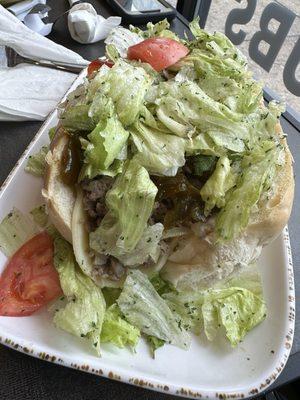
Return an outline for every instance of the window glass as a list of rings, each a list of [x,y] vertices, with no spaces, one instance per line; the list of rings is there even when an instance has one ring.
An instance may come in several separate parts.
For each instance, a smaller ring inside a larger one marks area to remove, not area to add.
[[[291,106],[300,113],[300,4],[299,0],[283,0],[270,2],[266,0],[251,0],[247,1],[223,0],[212,0],[205,28],[211,31],[217,30],[223,32],[230,30],[234,33],[238,33],[242,29],[245,33],[238,39],[243,42],[237,46],[248,56],[249,64],[249,69],[253,71],[255,75],[258,79],[262,79],[266,86],[273,90]],[[262,57],[261,62],[264,66],[264,68],[257,63],[257,46],[264,56],[268,51],[270,46],[264,39],[267,36],[263,33],[259,34],[256,33],[267,29],[271,30],[271,39],[272,45],[277,48],[272,51],[274,60],[266,60]],[[278,7],[279,19],[289,10],[288,18],[280,21],[269,17],[277,15],[276,7]],[[285,86],[287,86],[294,91],[299,93],[294,94]],[[287,61],[293,57],[293,65]],[[276,36],[281,28],[280,37]],[[282,6],[285,6],[287,10],[283,11]],[[298,80],[298,90],[297,85],[294,79]],[[286,79],[291,81],[286,84]],[[269,67],[269,71],[265,70]]]
[[[300,0],[294,0],[206,0],[188,0],[194,9],[187,18],[193,14],[197,15],[199,7],[205,15],[205,7],[210,7],[205,28],[211,31],[220,31],[226,34],[243,52],[249,58],[249,69],[254,72],[256,78],[263,81],[266,87],[272,90],[273,95],[285,101],[300,114]],[[179,0],[167,0],[175,7]]]

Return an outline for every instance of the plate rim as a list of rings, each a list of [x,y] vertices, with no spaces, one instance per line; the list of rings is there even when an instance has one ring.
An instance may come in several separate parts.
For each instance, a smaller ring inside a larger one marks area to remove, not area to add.
[[[197,390],[174,384],[163,384],[156,378],[146,379],[136,376],[133,377],[128,371],[120,375],[120,367],[114,368],[116,372],[107,369],[103,367],[98,369],[92,368],[86,364],[81,365],[64,360],[57,354],[50,355],[42,351],[43,349],[38,345],[36,346],[25,340],[20,343],[16,343],[11,339],[0,334],[0,343],[5,346],[34,357],[43,360],[59,365],[97,375],[106,378],[118,381],[151,390],[181,397],[200,399],[200,398],[217,399],[228,399],[232,398],[237,399],[247,398],[258,394],[266,390],[278,377],[284,368],[288,359],[292,346],[294,334],[295,320],[295,291],[292,254],[288,228],[287,225],[281,233],[287,270],[287,302],[286,304],[288,316],[284,347],[281,350],[281,355],[270,375],[265,375],[256,387],[246,387],[237,391],[229,389],[221,392],[217,392],[209,389],[205,389]],[[17,173],[19,166],[26,158],[29,154],[32,147],[36,142],[44,133],[45,127],[55,115],[57,108],[55,108],[48,116],[30,142],[3,183],[0,188],[0,199],[14,177]],[[63,101],[69,92],[78,85],[87,71],[83,71],[74,81],[65,95],[62,100]]]

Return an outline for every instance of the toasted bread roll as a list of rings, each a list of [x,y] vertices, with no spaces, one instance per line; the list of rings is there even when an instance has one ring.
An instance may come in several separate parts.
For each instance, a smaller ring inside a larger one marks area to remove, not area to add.
[[[62,127],[58,127],[54,138],[51,143],[50,150],[46,157],[46,170],[44,182],[44,189],[42,190],[42,194],[46,201],[49,216],[52,222],[65,239],[72,243],[72,234],[71,225],[73,209],[75,202],[75,192],[74,188],[64,183],[61,177],[62,157],[65,147],[68,146],[69,140],[69,135]]]
[[[116,287],[114,288],[122,287],[124,280],[124,276],[121,280],[114,281],[97,274],[96,268],[94,266],[94,260],[93,253],[89,246],[89,235],[87,227],[88,224],[86,211],[84,210],[83,199],[83,193],[80,187],[77,190],[77,195],[74,207],[72,218],[72,233],[74,254],[77,262],[83,272],[94,280],[95,283],[101,287]]]
[[[179,242],[174,244],[176,249],[170,256],[162,270],[162,276],[173,284],[179,290],[194,290],[211,286],[213,282],[228,275],[238,266],[245,266],[257,260],[261,253],[262,247],[268,244],[278,236],[288,221],[292,208],[294,193],[293,160],[285,139],[281,141],[285,149],[285,162],[278,170],[273,187],[273,192],[269,198],[260,200],[257,211],[252,213],[249,224],[245,230],[240,236],[229,242],[221,243],[215,243],[214,218],[193,234],[182,238],[175,238]],[[281,134],[281,128],[278,124],[276,131]]]

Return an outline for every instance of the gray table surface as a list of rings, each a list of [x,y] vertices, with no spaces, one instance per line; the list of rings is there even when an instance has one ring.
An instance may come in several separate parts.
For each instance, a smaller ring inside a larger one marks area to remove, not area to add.
[[[97,384],[95,388],[97,395],[91,394],[80,394],[78,383],[85,380],[92,385],[95,381],[94,377],[84,378],[82,374],[56,366],[50,366],[41,361],[30,359],[26,356],[0,346],[0,363],[2,371],[13,369],[22,369],[23,389],[28,381],[32,381],[32,375],[26,375],[26,369],[30,373],[37,371],[40,378],[33,379],[36,389],[23,392],[17,395],[20,376],[15,381],[13,389],[7,389],[6,375],[0,374],[0,399],[28,399],[32,400],[36,398],[47,399],[56,399],[71,398],[63,395],[64,391],[56,396],[53,391],[50,397],[45,394],[45,385],[55,384],[53,379],[48,382],[49,377],[48,373],[54,375],[63,380],[71,390],[74,384],[79,396],[71,399],[84,399],[103,398],[112,399],[116,398],[121,399],[141,398],[146,399],[170,399],[175,397],[148,392],[142,389],[138,389],[115,383],[97,377]],[[0,122],[0,185],[3,182],[41,125],[41,122]],[[300,230],[300,213],[298,205],[300,201],[300,186],[296,185],[294,206],[289,224],[294,264],[297,310],[300,304],[300,250],[299,246]],[[92,60],[104,54],[104,47],[102,42],[91,45],[81,45],[71,39],[68,32],[67,33],[64,17],[57,24],[55,30],[49,37],[54,41],[63,45],[77,52],[87,59]],[[273,386],[277,386],[293,379],[300,377],[300,312],[296,317],[296,326],[294,342],[290,358],[284,371]],[[282,126],[288,137],[288,141],[295,160],[294,170],[297,181],[300,170],[300,132],[282,117]],[[48,0],[48,4],[54,8],[51,17],[59,15],[66,10],[68,2],[64,0]],[[112,13],[105,1],[90,0],[98,12],[107,17]],[[172,29],[181,35],[187,30],[184,19],[180,17],[173,20]],[[101,382],[101,391],[98,387],[99,378]]]

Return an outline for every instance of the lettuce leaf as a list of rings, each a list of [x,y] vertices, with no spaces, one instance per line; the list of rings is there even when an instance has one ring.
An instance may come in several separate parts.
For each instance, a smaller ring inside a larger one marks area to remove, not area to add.
[[[49,219],[48,215],[46,211],[46,205],[44,204],[41,205],[36,207],[32,210],[31,209],[30,213],[32,216],[34,221],[39,227],[44,228],[46,227],[49,221]]]
[[[88,173],[89,178],[92,178],[102,173],[102,171],[108,170],[114,161],[118,156],[126,143],[129,135],[129,132],[125,130],[116,116],[112,116],[107,119],[100,121],[92,132],[88,136],[89,142],[86,147],[84,154],[85,157],[84,162],[89,168]]]
[[[139,163],[147,169],[150,174],[157,175],[174,176],[177,174],[178,168],[185,164],[185,159],[184,155],[185,151],[185,143],[184,139],[165,133],[153,128],[151,128],[139,121],[139,122],[135,124],[135,129],[131,129],[131,136],[136,147],[137,151],[135,158]]]
[[[37,226],[30,217],[24,214],[19,210],[17,208],[13,208],[11,212],[1,221],[0,226],[0,249],[7,257],[11,257],[25,242],[35,236],[39,231]]]
[[[163,346],[164,346],[165,342],[164,340],[156,338],[155,336],[148,336],[150,335],[146,336],[147,341],[150,347],[150,351],[153,358],[155,358],[155,351]]]
[[[103,324],[101,334],[101,342],[106,343],[113,343],[116,347],[122,348],[127,345],[134,348],[137,344],[140,338],[140,331],[135,327],[126,321],[122,316],[119,308],[117,304],[113,304],[105,312]]]
[[[159,273],[156,273],[150,280],[151,284],[152,284],[159,295],[161,296],[166,293],[174,291],[173,290],[172,285],[167,281],[163,280]]]
[[[188,44],[191,49],[197,49],[202,51],[202,53],[211,57],[215,57],[215,63],[210,63],[209,67],[213,64],[216,68],[226,70],[228,67],[227,75],[238,79],[242,72],[245,72],[247,64],[247,60],[240,50],[234,46],[232,42],[223,34],[219,32],[215,32],[211,34],[204,30],[199,25],[199,18],[195,18],[190,24],[190,29],[196,40],[192,41]],[[209,71],[208,67],[205,71]]]
[[[161,248],[159,243],[161,239],[164,227],[161,223],[157,223],[147,227],[144,231],[139,241],[136,246],[131,252],[123,254],[118,255],[118,259],[126,266],[137,267],[148,261],[157,262],[161,252]]]
[[[179,315],[185,328],[199,334],[203,329],[206,335],[209,340],[214,340],[221,327],[225,329],[226,335],[232,346],[236,346],[245,336],[250,331],[266,317],[266,306],[263,300],[262,285],[260,276],[256,265],[251,265],[234,272],[231,276],[220,282],[211,289],[199,291],[178,292],[172,291],[163,295],[171,310]]]
[[[105,65],[102,65],[93,78],[89,81],[87,85],[85,98],[83,100],[85,103],[90,105],[92,104],[95,97],[100,93],[105,95],[107,90],[109,89],[109,85],[106,81],[106,77],[110,72],[111,68],[104,64]],[[97,99],[96,102],[97,104]]]
[[[225,132],[219,131],[214,131],[216,130],[212,131],[208,131],[207,134],[213,141],[218,148],[221,148],[226,151],[228,150],[237,153],[243,153],[246,149],[246,147],[244,141],[236,135],[234,131],[223,133]]]
[[[206,132],[211,130],[223,132],[225,136],[228,132],[235,132],[235,137],[246,140],[249,136],[247,124],[243,122],[243,115],[232,111],[225,105],[214,100],[206,94],[196,82],[191,81],[187,81],[179,83],[175,81],[169,81],[161,84],[164,89],[164,93],[156,102],[158,106],[156,111],[158,119],[169,129],[175,134],[183,137],[192,136],[197,128],[202,132]]]
[[[204,211],[205,215],[209,215],[210,211],[215,207],[222,208],[225,204],[225,196],[228,190],[235,185],[236,177],[231,170],[229,158],[223,155],[218,161],[215,169],[213,173],[201,189],[200,192],[202,198],[205,203],[205,209]]]
[[[169,29],[170,25],[167,19],[165,19],[153,24],[152,22],[148,22],[146,26],[147,30],[141,30],[140,28],[130,25],[130,31],[135,33],[139,35],[141,38],[145,39],[153,37],[165,37],[180,41],[179,37],[173,32]]]
[[[58,272],[62,289],[64,294],[67,298],[67,304],[56,312],[54,316],[54,324],[58,327],[78,337],[86,338],[91,344],[98,354],[100,354],[100,335],[102,327],[105,310],[105,301],[100,288],[88,277],[81,271],[75,260],[72,247],[70,244],[60,237],[54,239],[54,264]]]
[[[123,126],[131,125],[136,119],[143,104],[145,95],[152,82],[152,77],[146,72],[144,68],[131,64],[121,59],[116,62],[111,69],[106,66],[102,66],[94,78],[86,84],[85,92],[79,94],[79,100],[70,100],[63,111],[59,114],[62,125],[68,130],[73,131],[82,131],[91,132],[99,121],[111,117],[115,112]]]
[[[202,310],[205,334],[209,340],[213,340],[216,336],[220,323],[225,329],[227,337],[233,347],[243,340],[246,334],[262,321],[266,316],[266,307],[263,300],[248,290],[243,288],[236,287],[232,287],[227,289],[217,289],[209,290],[204,298]]]
[[[51,142],[55,135],[56,131],[57,128],[55,127],[53,127],[49,129],[48,134],[50,141]]]
[[[250,144],[252,149],[256,149],[254,148],[262,145],[262,142],[271,140],[278,145],[280,145],[280,138],[277,132],[276,126],[278,123],[281,113],[285,111],[285,103],[279,103],[275,101],[271,101],[267,107],[260,107],[253,113],[248,117],[251,135],[251,140]]]
[[[111,255],[117,258],[126,266],[133,267],[137,267],[142,265],[146,262],[157,263],[161,255],[165,250],[161,241],[163,229],[163,225],[159,223],[147,227],[144,231],[139,241],[133,250],[126,252],[123,247],[118,246],[116,241],[120,234],[120,228],[114,217],[113,217],[108,213],[104,218],[99,228],[94,232],[90,234],[90,246],[99,253],[103,253],[107,255]]]
[[[187,155],[192,155],[199,154],[208,155],[212,156],[219,157],[223,155],[226,155],[227,153],[226,149],[221,146],[215,144],[215,142],[213,141],[208,133],[202,133],[200,134],[195,136],[187,139],[186,142],[186,151]]]
[[[124,253],[128,253],[135,249],[143,234],[147,226],[147,222],[152,212],[157,189],[153,182],[152,182],[146,169],[138,164],[134,159],[128,162],[122,174],[118,176],[112,188],[106,195],[106,203],[109,211],[102,221],[100,225],[95,231],[90,234],[90,244],[93,249],[101,253],[112,254],[114,247],[118,248]]]
[[[104,296],[107,307],[109,307],[115,303],[121,292],[121,290],[120,288],[108,287],[104,287],[102,290],[103,296]]]
[[[93,97],[92,102],[89,108],[88,114],[93,120],[98,121],[102,121],[112,117],[115,112],[114,107],[114,105],[111,98],[108,97],[101,91],[95,93]]]
[[[105,51],[107,58],[115,63],[119,60],[120,56],[119,52],[116,46],[112,43],[106,45]]]
[[[178,321],[164,300],[160,297],[147,277],[147,276],[138,270],[131,270],[128,274],[124,284],[123,290],[117,302],[127,321],[138,328],[144,333],[162,340],[168,343],[173,344],[186,350],[190,343],[190,338],[186,331],[181,326],[180,320]]]
[[[116,112],[121,122],[125,127],[132,124],[136,119],[143,105],[145,95],[152,82],[152,78],[146,72],[144,68],[130,64],[120,59],[110,70],[105,76],[105,81],[108,85],[101,88],[101,89],[114,103]]]
[[[243,55],[230,41],[227,37],[218,32],[211,34],[201,29],[198,24],[199,20],[194,20],[191,24],[192,32],[197,39],[187,43],[191,50],[188,56],[178,62],[182,69],[187,68],[197,75],[199,86],[203,89],[206,94],[216,101],[228,106],[232,111],[245,114],[249,114],[260,106],[262,99],[262,88],[261,84],[251,78],[252,74],[247,71],[247,60]]]
[[[141,237],[134,249],[128,252],[122,246],[120,247],[116,241],[117,237],[120,236],[120,228],[118,224],[111,214],[107,214],[104,218],[99,228],[94,232],[90,234],[90,246],[99,253],[109,254],[119,259],[124,266],[135,267],[140,266],[146,262],[150,262],[156,264],[162,252],[162,245],[159,243],[161,239],[163,230],[163,225],[159,223],[149,226],[147,226],[143,232]]]
[[[242,163],[243,171],[234,189],[229,194],[225,205],[218,214],[216,222],[216,230],[220,240],[231,240],[237,236],[243,229],[247,227],[252,209],[259,200],[262,193],[269,185],[276,171],[276,162],[278,158],[279,149],[270,143],[271,148],[264,149],[260,147],[255,150],[244,158]]]
[[[64,110],[60,116],[60,121],[62,125],[66,130],[74,132],[79,131],[85,131],[90,132],[95,128],[97,121],[94,121],[89,115],[90,105],[86,104],[79,104],[77,105],[69,106]]]
[[[212,171],[215,168],[217,160],[216,157],[207,155],[200,154],[190,158],[189,162],[191,160],[193,167],[193,172],[195,176],[201,177],[204,173],[208,173]]]
[[[36,154],[32,155],[31,154],[28,158],[27,164],[25,168],[25,171],[33,175],[38,177],[43,176],[45,171],[46,161],[45,159],[47,154],[49,150],[49,146],[42,146],[40,150]]]

